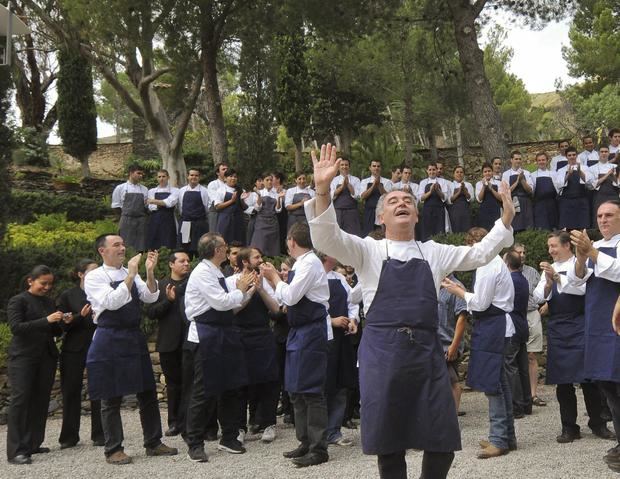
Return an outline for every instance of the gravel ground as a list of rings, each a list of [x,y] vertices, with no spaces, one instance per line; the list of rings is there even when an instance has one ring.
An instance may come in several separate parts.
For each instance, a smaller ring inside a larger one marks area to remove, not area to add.
[[[72,449],[60,451],[56,440],[62,423],[57,419],[48,421],[46,445],[52,448],[52,453],[34,456],[33,465],[27,466],[0,465],[0,478],[102,478],[171,477],[180,478],[207,477],[215,479],[224,478],[377,478],[376,457],[363,455],[359,446],[359,431],[343,430],[345,436],[354,440],[356,445],[349,448],[330,446],[330,461],[324,465],[298,470],[281,453],[297,446],[292,426],[279,424],[277,441],[268,445],[256,440],[246,440],[247,454],[233,455],[216,450],[217,443],[207,443],[208,463],[198,464],[187,459],[186,449],[180,437],[165,438],[166,444],[179,448],[179,456],[160,458],[146,457],[142,445],[138,411],[123,411],[126,452],[134,457],[134,464],[123,466],[112,466],[105,463],[102,448],[94,448],[88,440]],[[462,431],[463,451],[457,452],[449,479],[521,478],[534,477],[547,479],[600,478],[620,478],[605,466],[601,457],[615,442],[598,439],[591,434],[587,426],[582,397],[579,397],[579,420],[584,438],[571,444],[558,444],[554,439],[560,431],[558,407],[552,387],[543,387],[539,394],[549,402],[547,407],[535,407],[533,415],[516,421],[518,450],[499,458],[484,460],[477,460],[478,440],[486,438],[488,430],[487,401],[483,394],[471,392],[463,394],[462,409],[468,413],[459,419]],[[419,477],[422,452],[410,451],[407,456],[410,478]],[[6,425],[0,428],[0,449],[6,450]],[[89,437],[89,421],[82,419],[82,438]],[[161,418],[165,420],[165,410]]]

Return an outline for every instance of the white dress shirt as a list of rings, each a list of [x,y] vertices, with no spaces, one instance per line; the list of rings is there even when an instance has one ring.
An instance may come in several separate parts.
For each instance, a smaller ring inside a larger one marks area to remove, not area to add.
[[[278,283],[276,287],[275,294],[277,300],[280,305],[292,306],[297,304],[304,296],[309,300],[324,305],[326,310],[326,322],[329,340],[333,339],[333,332],[331,326],[331,322],[327,312],[329,308],[329,298],[330,296],[326,273],[320,260],[313,251],[310,251],[298,257],[292,268],[295,274],[290,284],[283,281]]]
[[[585,283],[579,285],[570,283],[567,274],[559,274],[559,280],[556,284],[559,293],[563,293],[582,296],[581,295],[585,295],[586,287]],[[536,302],[540,304],[551,299],[554,290],[551,288],[549,295],[545,297],[544,292],[547,281],[546,280],[546,275],[542,272],[541,278],[533,293],[533,297]],[[574,264],[577,258],[573,255],[568,260],[561,262],[554,262],[552,266],[556,273],[567,272],[571,269],[574,269]]]
[[[349,183],[353,187],[354,194],[351,194],[348,189],[343,189],[342,194],[349,194],[352,198],[356,199],[360,196],[358,193],[360,184],[360,179],[357,177],[352,175],[348,175]],[[344,175],[339,175],[333,179],[330,185],[330,194],[333,199],[334,193],[338,186],[342,185],[344,181]]]
[[[147,188],[143,185],[139,184],[134,184],[128,181],[115,187],[113,191],[111,203],[111,208],[121,208],[123,207],[125,195],[128,193],[138,193],[143,195],[145,204],[148,196],[148,192]]]
[[[174,187],[169,186],[163,187],[158,186],[148,190],[148,199],[155,199],[155,193],[170,193],[168,197],[162,200],[165,204],[167,208],[172,208],[176,206],[178,202],[179,198],[179,189]],[[159,207],[154,204],[149,204],[148,209],[152,211],[156,211]]]
[[[91,305],[93,314],[93,320],[96,324],[98,315],[106,310],[115,311],[132,301],[131,291],[127,287],[124,281],[128,274],[128,270],[123,267],[119,268],[103,265],[98,268],[89,272],[85,277],[84,284],[84,288],[88,301]],[[139,294],[140,300],[146,303],[152,303],[158,300],[160,291],[150,292],[146,284],[138,274],[134,278],[134,283],[137,288]],[[111,282],[122,281],[116,288],[111,287]]]
[[[350,286],[347,282],[345,277],[341,274],[335,271],[327,272],[327,279],[330,280],[335,279],[339,280],[342,285],[347,293],[347,298],[348,312],[347,317],[354,320],[359,323],[359,304],[353,301],[352,290]]]
[[[351,289],[351,300],[354,304],[358,305],[358,309],[363,300],[363,290],[362,286],[361,281],[358,281],[356,285]],[[358,323],[359,321],[359,310],[358,312]]]
[[[510,272],[501,257],[496,255],[491,262],[477,269],[475,279],[474,292],[465,292],[465,299],[468,311],[471,312],[477,311],[482,313],[492,305],[506,312],[505,316],[506,322],[505,337],[512,337],[515,333],[515,328],[509,313],[513,311],[515,294],[514,287]]]
[[[311,201],[305,204],[306,215],[308,219],[313,243],[317,249],[338,259],[341,263],[353,266],[362,285],[365,311],[371,306],[378,286],[383,262],[387,257],[403,261],[407,261],[413,258],[426,259],[432,272],[437,294],[441,281],[453,271],[468,271],[488,263],[505,247],[511,246],[513,242],[512,228],[506,228],[500,219],[496,221],[495,225],[482,241],[472,246],[456,246],[440,244],[433,241],[422,242],[414,240],[409,241],[375,240],[369,237],[363,239],[345,232],[338,227],[335,211],[332,205],[318,217],[315,212],[315,202]]]
[[[470,182],[464,181],[464,185],[470,196],[470,198],[466,200],[470,203],[474,196],[474,191],[473,187]],[[452,196],[457,189],[461,188],[461,183],[457,181],[453,181],[450,185],[450,197]]]
[[[556,190],[556,193],[559,193],[560,186],[557,183],[557,173],[548,169],[546,170],[537,169],[536,171],[531,174],[532,179],[533,183],[533,190],[535,193],[536,187],[537,178],[548,177],[552,179],[553,185]]]
[[[209,196],[207,188],[199,184],[193,188],[189,185],[184,186],[179,189],[178,205],[179,213],[182,214],[183,202],[183,198],[185,193],[189,191],[196,191],[200,192],[203,204],[206,212],[208,212],[209,204]]]
[[[229,292],[234,290],[238,290],[236,285],[237,281],[241,276],[241,273],[235,273],[227,278],[226,279],[227,287],[229,288]],[[275,301],[277,302],[274,290],[271,285],[267,280],[263,278],[262,283],[263,288],[268,295]],[[244,296],[244,303],[250,299],[255,294],[260,294],[252,288],[253,293],[251,294],[246,293]]]
[[[502,174],[502,181],[504,181],[511,186],[510,181],[510,177],[514,175],[518,175],[522,171],[527,184],[533,189],[534,185],[533,186],[533,181],[530,172],[521,168],[517,170],[510,168]]]
[[[589,170],[592,175],[592,185],[593,189],[598,190],[600,189],[600,185],[596,186],[600,175],[605,175],[611,170],[615,170],[617,166],[616,164],[608,162],[608,161],[604,163],[599,161],[598,163],[589,168]],[[620,186],[614,173],[610,174],[614,186]]]
[[[368,185],[374,183],[375,179],[374,175],[361,180],[359,184],[359,188],[357,191],[357,196],[361,198],[361,194],[369,189]],[[380,182],[383,186],[386,192],[390,192],[393,185],[391,181],[384,177],[380,177]]]
[[[293,198],[295,194],[302,193],[310,196],[310,198],[315,198],[315,193],[313,189],[308,187],[302,189],[296,186],[295,187],[289,188],[286,192],[284,200],[284,206],[288,206],[293,204]]]
[[[253,191],[248,194],[244,201],[246,203],[247,207],[244,211],[244,213],[248,215],[252,215],[255,211],[258,211],[258,206],[257,202],[258,194]]]
[[[443,192],[444,196],[443,202],[449,204],[450,200],[449,195],[450,197],[451,189],[450,184],[446,181],[442,179],[438,178],[430,179],[432,178],[426,178],[420,181],[418,192],[421,198],[425,193],[426,185],[431,184],[438,183],[442,192]]]
[[[550,166],[550,170],[554,172],[557,172],[558,168],[558,162],[563,161],[568,161],[566,157],[562,155],[556,155],[551,159]]]
[[[579,154],[577,158],[579,163],[580,163],[587,166],[589,161],[592,162],[596,161],[597,163],[599,160],[599,155],[597,151],[595,150],[589,151],[585,150],[580,153]]]
[[[607,240],[603,239],[593,243],[594,248],[607,247],[616,248],[616,259],[600,251],[593,269],[588,267],[589,260],[586,264],[585,273],[584,278],[578,278],[575,274],[575,270],[574,265],[568,269],[567,277],[570,284],[575,285],[580,285],[586,283],[588,279],[593,273],[600,278],[615,282],[620,282],[620,233]]]
[[[225,202],[225,197],[226,193],[229,193],[234,194],[237,189],[226,185],[216,191],[216,195],[213,202],[214,206],[222,203]]]
[[[274,187],[270,190],[268,190],[265,188],[261,190],[257,193],[261,196],[261,198],[267,197],[271,197],[276,201],[276,205],[275,209],[276,213],[279,213],[282,209],[282,203],[280,203],[280,207],[277,206],[278,194]],[[256,204],[256,210],[258,211],[263,208],[262,207],[262,203],[261,205]]]
[[[218,178],[209,182],[207,186],[208,196],[211,202],[208,206],[208,208],[214,205],[215,198],[217,197],[217,193],[220,189],[225,187],[226,183]]]
[[[480,204],[479,195],[480,193],[485,184],[484,180],[481,180],[476,183],[475,190],[475,195],[476,199]],[[495,178],[492,178],[492,179],[488,181],[491,186],[493,185],[497,186],[499,192],[499,187],[501,183],[501,181]],[[486,196],[488,192],[485,192],[485,198],[487,197]]]
[[[561,195],[564,188],[568,183],[568,179],[566,176],[568,169],[576,165],[567,165],[559,169],[556,175],[556,187]],[[589,169],[585,164],[581,164],[580,168],[585,174],[585,179],[580,177],[580,184],[586,185],[586,188],[591,189],[593,188],[593,183],[594,177]]]
[[[187,284],[185,296],[185,311],[187,318],[190,322],[188,333],[188,341],[195,343],[199,343],[199,339],[195,321],[196,317],[211,309],[219,311],[228,311],[241,306],[244,296],[242,292],[236,288],[235,282],[229,278],[226,279],[228,293],[223,289],[218,279],[225,277],[218,267],[208,260],[202,260],[194,269],[191,273]]]

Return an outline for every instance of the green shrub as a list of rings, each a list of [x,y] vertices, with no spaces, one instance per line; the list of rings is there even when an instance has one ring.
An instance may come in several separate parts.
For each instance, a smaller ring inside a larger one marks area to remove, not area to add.
[[[12,336],[9,326],[5,323],[0,323],[0,370],[6,366],[7,354],[8,347]]]
[[[42,192],[33,192],[13,191],[11,197],[11,202],[9,222],[16,223],[29,223],[36,220],[36,215],[64,212],[68,220],[73,221],[94,221],[102,219],[112,211],[107,207],[103,201],[84,197],[79,195],[67,194],[58,194]]]

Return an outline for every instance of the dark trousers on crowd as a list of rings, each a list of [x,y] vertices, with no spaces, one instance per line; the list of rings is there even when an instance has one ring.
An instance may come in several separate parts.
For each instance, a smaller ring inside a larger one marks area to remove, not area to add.
[[[602,381],[598,383],[600,389],[606,398],[611,413],[615,431],[618,443],[620,443],[620,383],[606,381]]]
[[[194,353],[194,376],[192,389],[187,411],[186,435],[185,440],[190,448],[199,447],[203,445],[215,400],[217,398],[217,418],[222,430],[222,442],[228,442],[234,440],[238,435],[240,427],[239,414],[239,393],[237,389],[223,392],[216,398],[206,396],[203,375],[202,362],[200,358],[200,352],[197,347]]]
[[[443,453],[424,451],[420,479],[445,479],[447,476],[454,458],[454,452]],[[378,461],[379,477],[382,479],[407,479],[407,467],[405,457],[405,451],[396,453],[381,455],[378,456]]]
[[[161,420],[156,390],[154,389],[137,393],[137,397],[140,417],[143,435],[143,444],[145,448],[156,448],[161,442],[162,433]],[[105,439],[105,447],[104,452],[107,457],[118,451],[124,450],[122,444],[124,439],[122,422],[120,410],[123,397],[119,397],[104,399],[101,402],[101,412],[102,422]]]
[[[180,348],[174,351],[159,353],[160,363],[166,382],[168,417],[167,421],[168,427],[184,431],[183,422],[185,416],[181,412],[181,401],[183,390],[183,350]]]
[[[18,356],[9,358],[8,365],[8,377],[10,385],[10,399],[8,415],[7,442],[7,458],[11,459],[19,455],[29,455],[43,443],[51,391],[56,370],[57,358],[52,356],[45,350],[37,357]]]
[[[509,344],[505,350],[505,369],[512,394],[513,410],[513,414],[531,414],[532,408],[532,399],[529,378],[527,347],[525,342],[519,343],[512,337]]]
[[[276,342],[277,352],[277,356],[279,365],[280,377],[280,384],[281,402],[282,410],[284,415],[293,415],[293,409],[289,394],[285,391],[284,386],[284,378],[286,363],[286,342]]]
[[[257,384],[241,388],[240,393],[240,421],[241,429],[247,431],[248,413],[248,405],[255,404],[255,412],[250,407],[250,424],[256,425],[260,430],[276,424],[276,413],[280,390],[280,383],[277,381]]]
[[[60,356],[61,388],[62,392],[63,411],[61,432],[59,438],[59,444],[77,444],[80,439],[79,435],[81,416],[81,410],[83,379],[87,353],[87,348],[79,352],[63,351]],[[90,413],[91,421],[91,440],[95,442],[104,442],[104,437],[101,419],[101,402],[97,400],[90,402],[91,409]]]
[[[560,407],[560,411],[562,426],[562,430],[571,433],[577,433],[581,430],[577,422],[577,399],[574,384],[559,384],[556,388],[556,396]],[[601,418],[602,405],[601,404],[601,394],[598,387],[595,383],[581,383],[581,387],[587,412],[589,417],[588,426],[592,429],[596,429],[606,425],[606,421]]]
[[[294,408],[296,437],[303,447],[308,448],[309,452],[324,456],[328,456],[327,449],[327,430],[328,418],[326,400],[324,394],[291,393],[290,397]]]

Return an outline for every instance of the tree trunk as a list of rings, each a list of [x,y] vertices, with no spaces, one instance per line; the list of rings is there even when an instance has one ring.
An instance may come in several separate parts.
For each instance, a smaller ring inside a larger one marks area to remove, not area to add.
[[[504,138],[504,134],[498,109],[494,102],[490,84],[484,69],[483,53],[478,44],[475,22],[478,14],[475,10],[476,6],[471,4],[468,0],[447,0],[451,12],[460,63],[463,71],[465,83],[465,89],[471,104],[483,151],[487,160],[497,156],[508,162],[508,149]]]
[[[403,98],[404,106],[404,123],[405,141],[404,162],[408,165],[413,165],[413,155],[415,140],[415,126],[413,108],[413,98],[411,89],[408,83],[406,81],[404,100]]]
[[[171,140],[162,134],[158,135],[153,132],[153,142],[162,160],[162,168],[168,170],[170,177],[170,184],[176,187],[180,187],[186,185],[187,171],[182,151],[175,151],[171,148]]]
[[[343,126],[340,137],[341,143],[341,148],[340,153],[350,157],[351,151],[351,147],[353,139],[353,132],[351,128],[347,126]]]
[[[81,165],[82,175],[83,178],[90,178],[91,174],[89,164],[89,155],[85,155],[78,158],[79,161]]]
[[[226,130],[217,76],[217,49],[208,48],[203,55],[203,63],[205,96],[209,130],[211,135],[211,146],[214,165],[220,162],[227,162],[227,143]]]
[[[459,166],[464,166],[464,150],[463,145],[461,123],[461,119],[458,113],[455,117],[455,124],[456,142],[456,146],[458,162]]]
[[[292,138],[295,146],[295,162],[294,160],[296,174],[300,174],[303,170],[303,152],[301,138]]]
[[[432,162],[436,162],[437,161],[439,156],[438,153],[436,142],[435,135],[432,129],[428,128],[426,132],[426,136],[428,140],[428,142],[430,153],[431,160]]]

